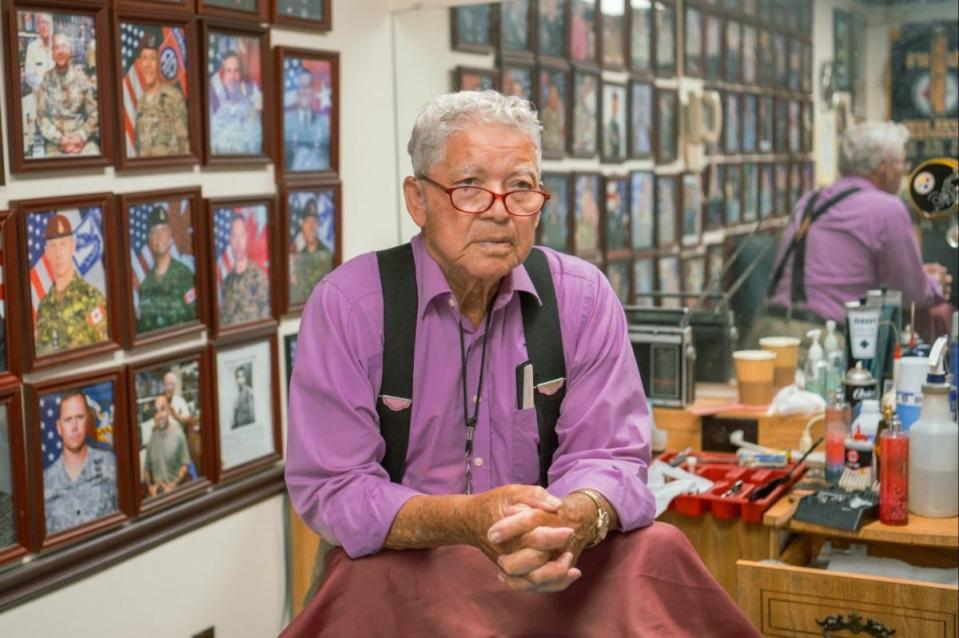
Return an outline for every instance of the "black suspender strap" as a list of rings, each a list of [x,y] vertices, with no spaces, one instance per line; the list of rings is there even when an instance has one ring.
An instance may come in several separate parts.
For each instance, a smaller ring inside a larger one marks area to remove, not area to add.
[[[534,386],[540,386],[554,381],[561,384],[558,390],[550,395],[535,389],[534,398],[539,433],[540,486],[548,486],[548,471],[559,442],[555,429],[566,388],[564,379],[566,375],[562,336],[555,290],[545,255],[541,250],[533,248],[524,265],[536,289],[540,302],[530,295],[522,295],[521,303],[528,357],[533,366]]]
[[[417,313],[417,292],[414,262],[411,245],[407,243],[393,248],[376,252],[383,294],[384,324],[384,343],[381,391],[376,404],[381,433],[386,445],[386,450],[382,463],[393,482],[400,483],[404,475],[413,395],[413,370]],[[385,398],[405,398],[407,406],[400,409],[400,405],[387,406]]]
[[[808,199],[796,231],[780,262],[777,266],[767,292],[767,297],[772,297],[784,273],[786,263],[792,256],[793,264],[791,280],[791,306],[793,307],[806,302],[805,277],[805,263],[806,241],[810,227],[815,222],[839,202],[861,189],[857,187],[852,187],[833,196],[820,206],[816,207],[820,192],[813,193]]]

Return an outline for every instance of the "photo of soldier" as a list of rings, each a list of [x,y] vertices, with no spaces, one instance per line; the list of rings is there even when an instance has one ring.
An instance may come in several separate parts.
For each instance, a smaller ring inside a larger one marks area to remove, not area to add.
[[[545,155],[561,157],[565,151],[566,143],[566,107],[568,75],[565,71],[543,68],[540,71],[539,89],[540,101],[540,117],[542,124],[542,150]]]
[[[654,305],[654,299],[650,293],[654,292],[655,286],[655,272],[654,265],[655,259],[651,257],[649,258],[635,259],[633,266],[633,303],[639,306],[648,307]]]
[[[301,304],[306,302],[316,283],[334,268],[335,236],[335,202],[333,189],[292,191],[288,196],[289,224],[289,278],[290,304]]]
[[[0,404],[0,550],[17,542],[17,538],[15,522],[15,511],[13,499],[13,482],[8,415],[8,407]]]
[[[631,194],[630,198],[631,220],[631,247],[635,250],[641,250],[655,247],[654,224],[654,209],[653,192],[654,174],[650,171],[633,171],[630,175],[630,188]]]
[[[211,31],[208,40],[208,76],[209,88],[208,111],[210,138],[210,150],[213,155],[258,155],[264,153],[263,126],[263,107],[261,46],[259,38]]]
[[[190,153],[190,127],[187,100],[189,95],[185,29],[177,26],[156,26],[122,21],[120,25],[120,69],[122,78],[124,146],[127,158],[155,157],[185,155]]]
[[[574,97],[572,143],[572,153],[577,156],[593,156],[597,151],[597,128],[598,76],[591,74],[574,71],[573,75]]]
[[[602,154],[605,161],[624,161],[626,156],[626,116],[624,107],[626,100],[626,89],[624,85],[604,82],[603,87]]]
[[[629,245],[629,211],[628,200],[629,195],[627,179],[607,177],[605,181],[606,252],[628,249]]]
[[[558,0],[541,0],[538,4],[538,53],[543,56],[561,59],[565,58],[567,49],[567,38],[565,2]]]
[[[631,85],[632,99],[630,105],[631,127],[631,141],[630,156],[640,158],[647,157],[652,154],[653,124],[653,87],[652,83],[632,81]]]
[[[130,254],[134,304],[137,334],[141,334],[173,327],[195,320],[197,316],[196,267],[192,246],[191,199],[178,199],[170,201],[150,202],[131,206],[129,210],[130,238]]]
[[[96,58],[96,42],[95,19],[92,15],[16,10],[20,80],[19,93],[24,159],[33,159],[101,155]]]
[[[331,77],[331,62],[324,60],[316,60],[289,56],[284,59],[284,91],[283,146],[284,167],[285,171],[315,171],[331,169],[331,136],[333,109],[333,99]]]
[[[268,318],[271,314],[271,296],[269,279],[269,244],[267,224],[267,208],[264,204],[245,207],[215,207],[213,213],[217,284],[217,298],[219,313],[219,323],[221,327],[233,326]]]
[[[595,175],[575,175],[574,180],[574,192],[575,254],[587,260],[595,260],[600,257],[600,219],[599,210],[600,192],[599,177]]]
[[[236,368],[234,372],[236,383],[236,392],[233,404],[231,429],[252,425],[255,421],[254,395],[248,380],[251,378],[251,364],[244,364]]]
[[[317,21],[321,21],[325,19],[324,4],[324,0],[277,0],[277,14],[293,18]]]
[[[614,261],[609,263],[606,270],[609,283],[620,301],[625,304],[629,302],[630,274],[630,262],[627,258],[622,260]]]
[[[31,213],[26,216],[35,351],[38,357],[106,341],[109,337],[108,301],[106,295],[102,209],[98,207]]]
[[[275,371],[270,340],[261,340],[228,349],[219,349],[216,354],[216,379],[218,414],[220,463],[225,470],[262,457],[276,451],[274,439],[274,402],[271,370]]]
[[[117,466],[113,443],[114,401],[115,388],[112,380],[93,385],[49,393],[40,397],[41,442],[43,470],[43,487],[46,533],[50,535],[94,520],[117,510]]]
[[[500,30],[499,37],[500,45],[503,50],[518,51],[529,51],[531,46],[529,34],[530,14],[530,0],[504,0],[500,6],[500,15],[499,24]]]
[[[564,252],[568,251],[569,188],[569,179],[567,175],[561,174],[544,174],[542,186],[551,196],[541,214],[539,229],[539,244]]]

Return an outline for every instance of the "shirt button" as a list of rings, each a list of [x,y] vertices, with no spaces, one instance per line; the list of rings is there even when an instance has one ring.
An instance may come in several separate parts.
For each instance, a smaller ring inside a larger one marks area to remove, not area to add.
[[[472,400],[474,404],[480,400],[480,396],[474,394],[472,398]]]
[[[455,308],[456,306],[456,302],[455,298],[451,295],[448,300],[448,303],[451,308]]]
[[[477,467],[482,467],[482,466],[484,462],[482,458],[478,457],[474,459],[474,465]]]

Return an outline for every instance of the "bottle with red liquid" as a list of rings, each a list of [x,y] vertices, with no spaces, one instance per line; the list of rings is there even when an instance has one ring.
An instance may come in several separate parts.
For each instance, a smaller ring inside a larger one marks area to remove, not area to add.
[[[888,423],[888,428],[880,433],[880,515],[880,522],[889,525],[904,525],[908,523],[909,469],[909,439],[897,415],[893,412]]]
[[[851,417],[850,405],[846,402],[842,392],[834,392],[826,409],[825,415],[826,429],[826,481],[831,484],[837,484],[845,468],[845,442],[850,433]]]

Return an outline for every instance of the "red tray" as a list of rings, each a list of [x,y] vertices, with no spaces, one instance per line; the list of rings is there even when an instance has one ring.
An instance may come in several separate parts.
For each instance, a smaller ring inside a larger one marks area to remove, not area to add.
[[[805,462],[797,469],[789,480],[778,486],[767,496],[754,502],[748,500],[749,494],[768,482],[786,474],[796,464],[790,464],[783,468],[748,468],[738,466],[736,454],[703,452],[691,455],[698,457],[694,473],[715,482],[713,486],[707,493],[679,495],[671,503],[669,509],[685,516],[698,516],[710,511],[715,518],[722,520],[741,518],[747,523],[758,524],[762,522],[763,513],[784,494],[801,478],[806,469]],[[733,496],[722,498],[723,494],[738,480],[743,480],[743,485],[739,492]],[[677,452],[666,452],[658,458],[666,463],[675,456]]]

